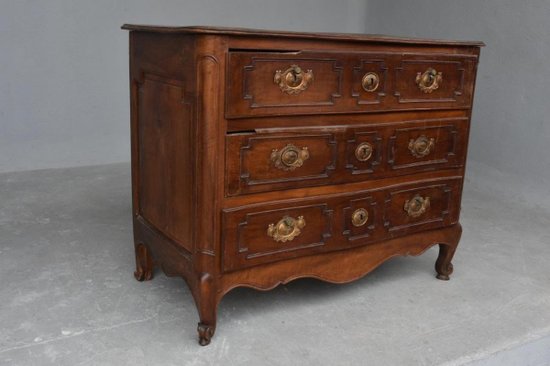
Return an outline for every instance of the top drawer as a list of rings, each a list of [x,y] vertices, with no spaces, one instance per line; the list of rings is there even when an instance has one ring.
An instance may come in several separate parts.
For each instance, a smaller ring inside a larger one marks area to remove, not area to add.
[[[241,118],[257,116],[304,114],[370,112],[397,110],[454,108],[470,108],[477,60],[477,55],[447,55],[423,53],[337,52],[263,52],[229,51],[226,85],[226,118]]]

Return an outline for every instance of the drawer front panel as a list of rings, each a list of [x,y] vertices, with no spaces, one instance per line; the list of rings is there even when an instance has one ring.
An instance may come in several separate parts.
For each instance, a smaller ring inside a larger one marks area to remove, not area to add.
[[[410,121],[397,123],[376,124],[358,127],[345,126],[322,129],[293,130],[289,129],[265,130],[260,133],[248,133],[228,135],[226,141],[226,194],[230,196],[251,193],[303,187],[345,183],[410,174],[432,170],[462,167],[465,161],[467,141],[468,122],[466,118],[453,119]]]
[[[311,111],[316,113],[321,110],[329,111],[333,109],[342,92],[343,69],[340,61],[331,54],[327,55],[310,53],[290,54],[265,53],[231,52],[229,56],[230,71],[228,76],[227,93],[227,116],[270,115],[295,111]]]
[[[223,264],[225,272],[266,263],[329,251],[364,245],[369,245],[385,239],[422,230],[451,225],[458,221],[461,178],[455,178],[442,181],[431,181],[403,185],[398,188],[383,189],[327,196],[322,198],[265,203],[223,210]]]
[[[264,135],[243,135],[231,136],[227,139],[228,157],[228,194],[232,195],[242,191],[253,190],[267,191],[273,189],[295,186],[323,184],[329,182],[329,178],[334,170],[337,157],[336,143],[334,134],[321,133],[317,134],[296,134],[292,135],[276,133]]]
[[[435,126],[422,126],[395,128],[388,140],[388,160],[389,168],[396,170],[407,170],[414,171],[422,168],[444,166],[460,166],[464,164],[467,135],[467,130],[465,124],[447,124],[443,123]]]
[[[331,244],[332,230],[332,211],[325,202],[292,206],[270,205],[229,212],[224,215],[225,232],[224,249],[224,268],[229,271],[236,269],[292,257],[318,252]]]
[[[450,108],[470,108],[477,60],[476,55],[442,55],[425,53],[325,52],[327,53],[290,51],[286,52],[229,52],[226,85],[226,117],[230,119],[258,116],[273,116],[301,114],[371,112],[381,111]]]
[[[457,220],[460,208],[458,204],[460,197],[461,187],[460,182],[444,182],[427,185],[422,185],[415,187],[391,190],[386,193],[384,205],[384,225],[387,229],[390,235],[401,235],[427,229],[435,228],[451,224]]]
[[[416,104],[419,108],[423,105],[435,107],[442,106],[469,106],[471,101],[473,86],[473,77],[475,73],[475,63],[471,60],[448,57],[434,57],[427,55],[419,55],[415,56],[404,56],[395,67],[395,86],[394,95],[400,105],[409,105]]]

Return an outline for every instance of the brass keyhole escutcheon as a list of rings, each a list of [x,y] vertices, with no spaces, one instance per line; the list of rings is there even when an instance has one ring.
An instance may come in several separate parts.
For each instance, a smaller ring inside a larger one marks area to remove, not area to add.
[[[373,147],[370,143],[366,142],[362,142],[364,143],[359,144],[356,149],[355,152],[356,159],[362,162],[366,161],[370,159],[373,153]]]
[[[352,215],[352,223],[355,227],[359,227],[364,225],[368,222],[369,215],[367,210],[363,208],[359,208],[354,211]]]
[[[274,83],[279,85],[280,89],[284,92],[291,95],[298,94],[307,89],[313,80],[313,70],[308,70],[304,72],[300,66],[296,65],[292,65],[284,71],[276,70],[274,76]]]
[[[437,72],[434,68],[429,68],[423,73],[418,72],[415,81],[421,91],[425,93],[431,93],[439,88],[440,84],[442,83],[443,77],[442,72]]]
[[[431,152],[435,145],[435,138],[429,138],[424,135],[422,135],[415,139],[411,139],[409,142],[408,148],[412,155],[418,158],[426,157]]]
[[[374,72],[368,72],[363,76],[362,81],[362,86],[365,91],[369,92],[373,92],[377,90],[380,82],[378,74]]]
[[[297,168],[302,166],[307,159],[309,159],[309,151],[307,147],[302,147],[301,149],[292,144],[288,144],[282,150],[273,149],[270,157],[271,160],[277,168],[287,171],[291,171]]]
[[[300,216],[296,219],[289,216],[285,216],[275,224],[269,224],[267,231],[267,235],[271,237],[278,242],[282,242],[291,241],[301,233],[301,229],[305,227],[306,223],[304,217]]]
[[[407,212],[408,216],[415,218],[420,216],[425,213],[430,206],[430,197],[422,197],[417,194],[411,200],[406,200],[404,206],[404,210]]]

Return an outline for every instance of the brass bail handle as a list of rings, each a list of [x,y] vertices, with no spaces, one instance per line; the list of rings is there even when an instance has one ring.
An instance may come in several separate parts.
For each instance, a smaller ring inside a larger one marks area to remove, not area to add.
[[[415,139],[411,139],[409,142],[408,148],[412,155],[418,158],[424,157],[431,153],[431,152],[435,146],[435,138],[429,138],[424,135],[422,135]]]
[[[274,76],[274,83],[279,85],[280,89],[285,93],[292,95],[298,94],[307,89],[313,80],[314,79],[312,70],[307,70],[305,73],[300,66],[296,65],[292,65],[284,71],[276,70]]]
[[[443,80],[443,76],[442,72],[438,72],[433,68],[429,68],[423,73],[418,72],[415,81],[421,91],[425,93],[431,93],[438,89]]]
[[[291,241],[301,233],[301,229],[305,227],[306,223],[304,217],[300,216],[296,219],[289,216],[285,216],[275,224],[272,223],[268,225],[267,234],[268,236],[273,238],[277,242],[284,242]]]
[[[277,168],[287,171],[292,171],[302,166],[309,157],[310,156],[308,147],[304,147],[300,148],[292,144],[287,144],[283,149],[279,150],[277,149],[273,149],[270,158],[271,160]]]
[[[420,216],[426,212],[430,206],[430,197],[423,197],[417,194],[410,200],[406,200],[404,205],[404,209],[407,213],[408,216],[415,218]]]
[[[295,87],[301,84],[303,79],[302,71],[300,67],[296,66],[291,72],[287,73],[286,77],[286,81],[289,86],[294,87]]]

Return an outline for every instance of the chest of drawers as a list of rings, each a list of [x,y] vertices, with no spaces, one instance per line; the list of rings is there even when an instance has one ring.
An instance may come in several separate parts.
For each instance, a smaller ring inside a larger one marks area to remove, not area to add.
[[[312,277],[338,284],[358,279],[395,255],[418,255],[437,243],[440,249],[435,268],[438,278],[446,281],[453,270],[451,261],[461,234],[459,215],[474,86],[481,43],[426,40],[342,34],[316,34],[202,27],[163,27],[124,25],[130,32],[130,66],[133,214],[137,280],[150,280],[155,265],[171,276],[181,276],[188,284],[196,303],[200,320],[198,328],[200,345],[208,344],[215,331],[217,306],[223,295],[238,285],[266,290],[300,277]]]

